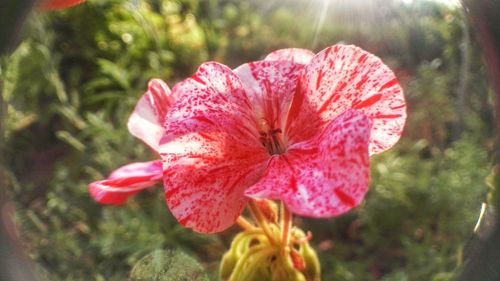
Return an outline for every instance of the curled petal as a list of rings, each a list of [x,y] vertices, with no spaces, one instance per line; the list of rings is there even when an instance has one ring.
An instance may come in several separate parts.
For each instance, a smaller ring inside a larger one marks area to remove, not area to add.
[[[285,119],[295,90],[297,85],[297,81],[300,76],[303,69],[303,65],[287,61],[258,61],[250,63],[244,64],[233,70],[240,77],[247,96],[253,107],[257,119],[262,123],[264,119],[270,125],[279,128],[283,128]]]
[[[153,150],[157,151],[160,140],[164,132],[164,127],[166,113],[173,101],[170,90],[166,83],[159,79],[152,79],[148,84],[148,89],[140,99],[128,121],[128,128],[130,133],[143,141],[150,146]]]
[[[93,182],[94,183],[89,184],[89,191],[92,197],[98,202],[102,204],[112,204],[116,205],[123,204],[131,196],[144,189],[154,185],[162,180],[162,164],[161,160],[156,160],[156,161],[133,163],[121,167],[113,172],[107,179]]]
[[[334,121],[327,125],[322,132],[312,139],[306,142],[297,143],[291,146],[286,153],[272,158],[262,178],[258,183],[246,190],[245,195],[253,197],[283,200],[288,207],[296,214],[313,217],[330,217],[339,215],[358,205],[362,200],[368,188],[369,174],[369,157],[368,153],[369,137],[369,120],[361,113],[354,110],[350,110],[337,117]]]
[[[308,64],[315,55],[312,51],[306,49],[296,48],[285,48],[287,49],[282,49],[274,51],[267,55],[264,60],[269,61],[287,61],[294,62],[300,64]]]
[[[55,10],[68,8],[82,3],[86,1],[84,0],[42,0],[40,4],[39,3],[39,8],[42,10]]]
[[[370,154],[379,153],[392,147],[400,138],[406,118],[406,105],[402,90],[393,72],[377,57],[355,46],[335,45],[318,53],[305,68],[304,74],[299,83],[301,88],[294,97],[287,122],[289,132],[291,136],[297,139],[306,138],[305,132],[301,130],[302,124],[306,121],[321,127],[344,112],[350,109],[355,109],[365,114],[370,120],[371,125],[370,140]],[[313,115],[315,120],[310,120]]]
[[[232,225],[239,215],[247,202],[247,198],[243,194],[245,188],[256,182],[261,174],[268,156],[264,148],[259,141],[252,109],[239,78],[226,66],[212,62],[203,64],[192,77],[180,83],[173,89],[173,93],[179,97],[167,114],[166,130],[159,151],[164,163],[164,184],[166,201],[172,213],[181,224],[199,232],[209,233],[221,231]]]

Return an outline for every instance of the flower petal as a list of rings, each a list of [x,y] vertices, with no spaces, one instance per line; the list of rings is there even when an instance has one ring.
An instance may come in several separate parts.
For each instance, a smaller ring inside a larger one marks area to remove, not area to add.
[[[292,212],[301,215],[315,217],[330,217],[339,215],[346,212],[360,203],[368,189],[369,173],[369,158],[368,151],[370,126],[368,118],[355,110],[349,110],[339,116],[332,122],[325,127],[324,131],[311,140],[292,145],[285,154],[274,156],[270,162],[262,179],[256,184],[246,190],[245,195],[252,197],[275,199],[283,200]]]
[[[312,51],[306,49],[296,48],[285,48],[287,49],[282,49],[272,52],[266,56],[264,60],[269,61],[288,61],[297,63],[302,64],[308,64],[315,55]]]
[[[258,61],[250,63],[244,64],[233,70],[240,78],[249,100],[253,106],[253,109],[260,125],[264,122],[275,128],[284,128],[287,113],[297,85],[297,81],[303,69],[304,65],[286,61]]]
[[[42,0],[40,4],[39,3],[39,8],[42,10],[55,10],[68,8],[82,3],[86,1],[84,0]]]
[[[304,133],[300,129],[305,121],[315,125],[323,126],[340,114],[350,109],[356,109],[363,113],[369,118],[371,123],[370,154],[379,153],[392,147],[399,139],[402,133],[406,117],[406,105],[402,90],[393,72],[377,57],[355,46],[335,45],[324,50],[317,54],[306,67],[300,83],[301,89],[295,97],[291,107],[287,126],[287,130],[298,139],[304,138]],[[317,118],[311,121],[311,116],[315,116]]]
[[[212,62],[202,65],[192,77],[180,83],[172,91],[179,97],[167,114],[166,132],[159,149],[160,154],[164,161],[164,184],[166,201],[172,213],[180,223],[199,232],[209,233],[221,231],[231,226],[240,214],[247,202],[247,198],[243,195],[244,189],[257,181],[269,156],[260,142],[252,107],[244,91],[240,80],[227,66]]]
[[[133,163],[123,166],[116,170],[106,179],[89,184],[89,191],[92,197],[98,202],[102,204],[123,204],[131,196],[144,189],[154,185],[162,180],[162,164],[161,160],[154,160],[156,161]]]
[[[140,99],[128,121],[128,128],[130,133],[143,141],[156,151],[158,148],[160,140],[164,133],[164,127],[166,113],[173,101],[173,98],[170,90],[166,83],[159,79],[152,79],[148,84],[148,89]]]

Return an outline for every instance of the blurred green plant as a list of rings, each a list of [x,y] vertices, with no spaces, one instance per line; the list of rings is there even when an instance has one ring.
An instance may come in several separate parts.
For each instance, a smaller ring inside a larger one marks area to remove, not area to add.
[[[5,161],[8,165],[7,190],[17,206],[16,219],[28,252],[46,280],[125,280],[135,262],[154,250],[174,247],[198,258],[214,281],[217,275],[218,261],[229,244],[230,231],[219,236],[199,235],[181,227],[168,213],[161,189],[144,192],[121,207],[103,207],[93,202],[87,193],[87,183],[107,175],[101,173],[132,161],[143,161],[157,157],[126,131],[126,121],[149,79],[157,76],[173,84],[191,74],[202,61],[217,60],[234,67],[244,62],[261,58],[270,51],[285,47],[302,47],[317,50],[340,41],[356,44],[382,57],[396,72],[405,89],[409,107],[409,118],[403,141],[391,151],[373,159],[371,190],[364,205],[346,215],[329,221],[298,219],[299,227],[315,232],[312,242],[319,251],[324,280],[450,280],[461,255],[461,248],[470,235],[487,190],[484,179],[488,172],[488,159],[491,154],[493,120],[491,100],[477,46],[471,41],[468,91],[463,112],[456,112],[454,103],[460,78],[459,67],[463,63],[458,45],[463,41],[462,14],[460,9],[429,1],[353,1],[349,4],[339,2],[294,0],[288,2],[219,0],[196,1],[192,0],[111,0],[90,2],[66,11],[31,16],[24,31],[24,40],[12,54],[2,60],[3,96],[7,110],[5,125]],[[452,130],[459,113],[464,116],[463,133],[456,142],[452,137]]]

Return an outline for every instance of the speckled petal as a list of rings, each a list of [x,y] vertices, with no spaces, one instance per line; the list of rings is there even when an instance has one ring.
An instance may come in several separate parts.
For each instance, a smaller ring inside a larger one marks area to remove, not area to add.
[[[355,46],[335,45],[324,50],[317,54],[305,68],[304,74],[299,83],[301,89],[294,98],[287,123],[287,129],[292,139],[299,140],[310,137],[301,124],[307,122],[312,125],[322,127],[340,114],[350,109],[355,109],[365,114],[370,120],[371,125],[370,140],[370,154],[379,153],[392,147],[399,139],[402,133],[406,117],[406,105],[402,90],[393,72],[377,57]]]
[[[128,121],[128,128],[130,133],[143,141],[156,151],[158,148],[159,142],[164,133],[163,124],[164,126],[166,113],[173,101],[172,95],[170,90],[166,83],[159,79],[152,79],[148,84],[148,89],[140,99]]]
[[[226,66],[214,62],[210,62],[202,65],[192,77],[180,83],[173,89],[173,93],[178,96],[177,102],[172,106],[167,115],[166,134],[162,140],[159,151],[164,163],[164,184],[166,201],[172,213],[181,224],[198,232],[209,233],[221,231],[231,226],[240,214],[247,202],[247,198],[243,194],[244,190],[258,180],[269,157],[260,142],[252,107],[243,89],[240,79]]]
[[[282,49],[274,51],[267,55],[264,60],[269,61],[289,61],[301,64],[308,64],[315,55],[312,51],[306,49],[296,48],[285,48],[287,49]]]
[[[283,200],[288,207],[296,214],[313,217],[330,217],[339,215],[358,205],[362,200],[368,188],[369,174],[369,156],[368,151],[370,126],[368,118],[355,110],[349,110],[339,116],[324,128],[324,131],[309,141],[297,143],[291,146],[285,154],[273,156],[261,180],[256,184],[246,190],[245,194],[250,197],[265,198]]]
[[[297,81],[303,69],[304,65],[286,61],[258,61],[250,63],[244,64],[233,70],[240,78],[248,98],[252,105],[256,116],[262,129],[264,123],[275,128],[283,129],[286,116],[297,85]]]
[[[116,170],[106,179],[89,184],[89,191],[92,197],[98,202],[102,204],[112,204],[117,205],[125,203],[129,197],[144,189],[152,186],[160,182],[162,178],[162,160],[156,160],[156,161],[133,163],[123,166]]]

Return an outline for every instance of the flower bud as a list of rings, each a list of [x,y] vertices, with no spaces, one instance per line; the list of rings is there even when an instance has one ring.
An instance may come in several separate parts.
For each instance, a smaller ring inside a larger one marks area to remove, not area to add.
[[[320,267],[318,259],[315,252],[308,243],[308,239],[302,230],[294,229],[294,244],[299,248],[293,248],[292,244],[286,245],[281,244],[280,234],[274,225],[271,232],[277,236],[274,238],[275,242],[271,242],[261,228],[258,228],[240,233],[234,239],[229,250],[223,257],[220,267],[220,278],[224,281],[261,281],[265,280],[276,281],[320,281]]]
[[[314,249],[310,246],[308,242],[306,242],[300,245],[300,253],[304,260],[305,265],[305,269],[303,271],[307,281],[320,281],[321,272],[320,269],[320,263],[316,253]]]
[[[222,259],[220,266],[220,279],[224,281],[229,279],[235,267],[238,260],[237,256],[232,252],[234,251],[227,251],[229,252],[225,253]]]

